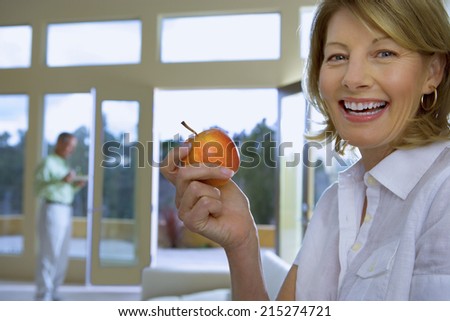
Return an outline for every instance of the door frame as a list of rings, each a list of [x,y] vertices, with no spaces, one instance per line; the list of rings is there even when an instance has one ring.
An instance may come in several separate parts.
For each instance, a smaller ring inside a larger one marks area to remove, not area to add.
[[[152,176],[151,159],[152,151],[146,150],[145,156],[146,164],[143,168],[136,168],[134,204],[136,225],[135,234],[137,263],[133,265],[121,266],[102,266],[100,258],[100,251],[103,193],[103,169],[100,165],[103,159],[102,148],[103,143],[102,102],[107,100],[138,101],[139,107],[138,140],[146,146],[151,146],[153,133],[152,128],[152,119],[153,89],[127,85],[123,83],[117,83],[95,87],[95,109],[94,126],[93,145],[94,163],[90,166],[93,170],[92,191],[93,195],[91,203],[88,207],[88,230],[91,234],[88,238],[88,248],[91,254],[90,262],[86,262],[86,280],[88,284],[98,285],[127,284],[140,284],[142,269],[150,264],[151,215],[157,215],[152,212],[151,200],[152,186]]]

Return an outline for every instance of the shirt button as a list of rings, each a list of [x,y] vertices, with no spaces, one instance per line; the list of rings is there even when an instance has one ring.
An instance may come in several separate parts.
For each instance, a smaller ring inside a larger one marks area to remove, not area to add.
[[[373,176],[369,175],[367,178],[367,183],[369,186],[373,186],[377,184],[377,182],[375,178]]]
[[[366,214],[364,218],[364,222],[370,222],[371,221],[373,217],[369,214]]]
[[[362,244],[358,242],[354,244],[351,249],[352,249],[352,251],[356,252],[360,250],[362,246]]]

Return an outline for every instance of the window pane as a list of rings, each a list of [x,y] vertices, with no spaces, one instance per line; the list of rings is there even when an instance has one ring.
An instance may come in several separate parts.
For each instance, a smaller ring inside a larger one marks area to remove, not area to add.
[[[4,27],[0,27],[0,68],[26,68],[31,66],[31,62],[32,26],[6,26]]]
[[[308,56],[310,48],[310,33],[315,12],[318,7],[302,7],[300,13],[300,19],[301,23],[300,32],[300,48],[301,58],[306,59]]]
[[[53,152],[59,132],[69,132],[74,134],[78,140],[77,148],[70,158],[69,161],[70,166],[76,170],[78,174],[83,175],[88,174],[89,141],[90,141],[91,126],[93,119],[94,102],[91,93],[70,93],[66,94],[47,94],[44,98],[44,155]],[[72,237],[69,253],[71,257],[86,258],[86,238],[87,188],[83,188],[80,192],[76,194],[73,204],[74,211]]]
[[[198,132],[217,126],[227,131],[241,149],[241,166],[233,179],[244,191],[249,198],[252,205],[252,211],[258,224],[273,224],[275,209],[276,177],[275,138],[278,104],[278,94],[276,89],[257,89],[227,90],[156,90],[155,95],[154,132],[155,140],[160,147],[160,155],[155,155],[155,162],[161,161],[169,149],[174,145],[187,139],[192,134],[179,123],[184,120],[194,129]],[[187,247],[210,246],[209,242],[198,244],[188,231],[183,231],[177,217],[177,211],[174,205],[174,187],[160,175],[158,198],[152,201],[159,212],[159,247]],[[154,166],[154,175],[159,175],[159,166]],[[244,155],[243,151],[244,147],[249,152]]]
[[[89,22],[60,24],[49,24],[48,29],[47,64],[51,67],[93,65],[128,64],[140,63],[141,59],[141,21],[135,20],[130,21]]]
[[[71,156],[69,160],[70,165],[80,174],[87,175],[88,172],[89,140],[93,115],[93,99],[90,93],[72,93],[70,94],[46,94],[44,100],[45,111],[44,118],[44,142],[43,147],[45,155],[53,152],[58,135],[62,132],[67,132],[72,133],[77,137],[78,141],[77,147],[75,151]],[[86,217],[87,201],[87,188],[83,188],[76,196],[74,202],[74,216],[79,217]]]
[[[23,171],[25,156],[25,138],[28,127],[28,96],[24,95],[0,95],[0,254],[16,255],[21,253],[23,249],[23,186],[24,182]]]
[[[197,17],[169,18],[162,20],[161,61],[165,63],[184,62],[219,61],[254,60],[271,60],[280,59],[280,14],[276,13],[267,14],[250,14],[219,16]]]
[[[138,222],[135,218],[134,197],[135,193],[136,169],[139,165],[138,159],[143,150],[139,148],[138,135],[139,109],[139,101],[119,101],[109,100],[102,102],[102,111],[104,148],[109,144],[108,150],[113,153],[120,162],[103,166],[103,200],[101,229],[100,258],[102,266],[114,266],[133,265],[137,262],[136,251],[138,244],[136,237],[136,226]]]
[[[302,160],[304,141],[306,101],[302,92],[297,93],[285,96],[281,99],[280,122],[279,135],[280,139],[279,168],[280,188],[279,195],[278,242],[279,254],[288,261],[293,261],[298,251],[302,237],[302,205],[304,201],[303,194],[303,174],[304,168]]]

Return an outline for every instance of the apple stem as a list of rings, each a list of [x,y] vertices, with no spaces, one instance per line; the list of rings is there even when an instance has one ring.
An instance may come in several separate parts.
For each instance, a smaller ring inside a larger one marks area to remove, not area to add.
[[[196,135],[198,135],[198,133],[189,126],[187,124],[185,121],[182,121],[181,124],[190,131]]]

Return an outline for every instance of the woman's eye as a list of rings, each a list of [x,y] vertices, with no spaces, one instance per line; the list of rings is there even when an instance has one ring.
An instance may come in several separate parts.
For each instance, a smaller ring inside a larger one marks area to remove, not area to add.
[[[379,51],[377,54],[378,57],[382,58],[386,58],[395,56],[397,55],[393,52],[388,50],[382,50],[384,51]]]
[[[336,55],[332,55],[326,60],[332,62],[337,62],[341,61],[346,60],[346,56],[344,55],[338,54],[334,54]]]

